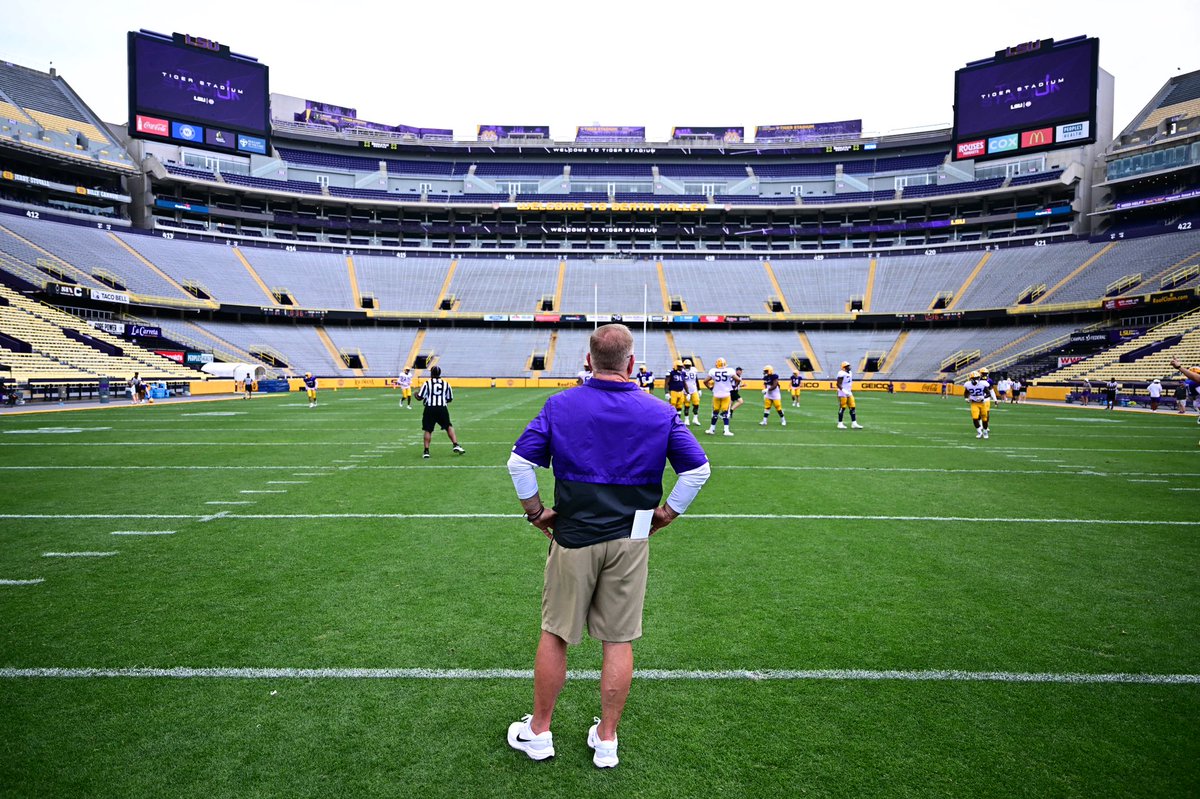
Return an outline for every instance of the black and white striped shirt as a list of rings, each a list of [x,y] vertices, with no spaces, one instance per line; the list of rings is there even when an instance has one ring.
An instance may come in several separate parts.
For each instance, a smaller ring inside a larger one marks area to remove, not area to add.
[[[440,379],[431,379],[422,384],[417,394],[417,399],[429,407],[445,407],[453,400],[453,393],[450,385],[446,381]]]

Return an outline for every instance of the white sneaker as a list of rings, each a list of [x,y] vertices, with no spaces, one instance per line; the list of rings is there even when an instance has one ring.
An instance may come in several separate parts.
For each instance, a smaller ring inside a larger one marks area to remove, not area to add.
[[[703,432],[706,432],[704,433],[709,435],[713,435],[715,434],[715,430],[711,427]]]
[[[986,428],[983,432],[983,439],[988,439],[989,437],[989,432]]]
[[[534,734],[529,726],[532,716],[527,714],[520,720],[509,725],[507,733],[508,744],[514,749],[525,752],[530,759],[541,761],[554,756],[555,752],[553,747],[552,734],[549,730],[540,734]]]
[[[786,418],[781,418],[781,426],[785,426],[787,425]]]
[[[981,428],[977,428],[976,436],[977,440],[983,438],[983,431]]]
[[[767,426],[768,424],[767,420],[763,419],[759,424],[761,426]]]
[[[728,437],[732,437],[735,435],[727,428],[726,428],[723,433],[724,436]]]
[[[838,422],[837,427],[837,429],[847,429],[846,425],[842,422]]]
[[[854,420],[851,425],[852,430],[853,429],[863,429],[863,426],[858,423]]]
[[[599,739],[597,732],[600,719],[594,717],[596,723],[590,727],[587,740],[589,748],[594,749],[593,764],[599,768],[611,768],[617,766],[619,761],[617,755],[618,740],[606,741]]]
[[[702,424],[699,419],[698,417],[697,417],[693,419],[693,424],[696,426],[702,426]]]

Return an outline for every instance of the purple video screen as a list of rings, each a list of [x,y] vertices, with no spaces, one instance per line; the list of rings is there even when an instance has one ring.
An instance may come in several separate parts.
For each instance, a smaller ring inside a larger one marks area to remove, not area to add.
[[[1098,39],[1088,39],[1076,44],[1036,51],[1032,54],[961,69],[955,74],[955,138],[959,140],[994,133],[1016,131],[1067,119],[1090,119],[1094,110],[1097,74]]]
[[[269,107],[268,68],[264,64],[142,34],[132,34],[130,49],[130,85],[131,114],[153,114],[212,127],[233,129],[266,136],[269,131]]]

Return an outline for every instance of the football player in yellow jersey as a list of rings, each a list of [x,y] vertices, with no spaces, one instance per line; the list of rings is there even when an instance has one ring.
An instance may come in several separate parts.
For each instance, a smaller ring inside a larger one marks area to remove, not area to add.
[[[311,372],[306,372],[302,380],[305,387],[309,404],[309,408],[315,407],[317,400],[317,379],[313,376]]]
[[[976,439],[989,439],[990,399],[994,397],[990,383],[983,379],[979,371],[973,371],[964,385],[964,396],[970,407],[972,423],[976,430]]]
[[[761,426],[767,426],[770,412],[772,408],[778,413],[781,421],[781,426],[786,426],[786,420],[781,402],[780,381],[772,366],[768,365],[763,367],[763,384],[764,408]]]
[[[685,412],[687,397],[685,382],[685,374],[684,363],[680,360],[676,360],[671,371],[667,375],[665,382],[665,389],[669,403],[679,414],[686,425],[686,410]]]
[[[724,436],[734,436],[729,428],[730,418],[731,393],[735,384],[736,376],[734,370],[728,367],[725,358],[716,358],[716,367],[709,371],[705,384],[712,392],[712,402],[713,410],[710,426],[705,432],[710,435],[714,435],[718,416],[723,420]]]
[[[798,369],[793,368],[790,380],[790,390],[793,408],[799,406],[801,390],[803,379]]]

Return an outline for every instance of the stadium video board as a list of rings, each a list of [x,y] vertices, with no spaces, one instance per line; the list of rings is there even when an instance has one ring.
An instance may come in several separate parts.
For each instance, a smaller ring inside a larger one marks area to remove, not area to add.
[[[251,58],[231,53],[229,47],[212,41],[176,33],[171,38],[143,31],[128,33],[129,83],[129,134],[134,137],[244,154],[267,154],[269,135],[269,88],[268,67]]]
[[[954,127],[954,159],[959,160],[1013,156],[1065,146],[1077,146],[1095,141],[1095,126],[1099,39],[1075,39],[1056,45],[1050,39],[998,52],[995,57],[960,69],[955,74]]]

